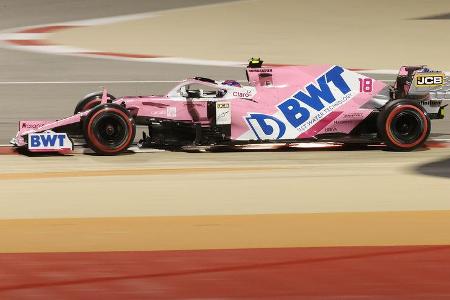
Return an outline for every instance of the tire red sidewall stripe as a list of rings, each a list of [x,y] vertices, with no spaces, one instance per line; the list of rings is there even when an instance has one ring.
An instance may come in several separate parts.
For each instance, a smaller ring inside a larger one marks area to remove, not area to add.
[[[114,153],[119,152],[123,150],[128,146],[131,141],[133,134],[133,127],[128,115],[122,111],[118,109],[114,108],[107,108],[106,111],[109,112],[114,112],[118,114],[126,120],[127,125],[129,134],[127,138],[119,148],[112,149],[105,146],[98,141],[96,136],[93,131],[92,124],[96,117],[101,113],[106,112],[103,109],[96,112],[90,119],[88,125],[87,132],[90,142],[96,147],[100,150],[109,153]]]
[[[428,122],[426,117],[423,111],[419,108],[413,105],[400,105],[395,108],[390,112],[386,121],[385,128],[387,136],[392,143],[399,147],[404,148],[408,148],[413,147],[419,144],[423,141],[427,134],[428,130]],[[393,119],[397,113],[407,109],[412,109],[419,113],[419,115],[424,123],[424,127],[421,135],[415,142],[407,144],[402,143],[398,142],[392,134],[390,129]]]

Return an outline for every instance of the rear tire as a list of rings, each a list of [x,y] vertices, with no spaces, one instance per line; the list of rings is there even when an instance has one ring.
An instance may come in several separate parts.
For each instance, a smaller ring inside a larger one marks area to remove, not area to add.
[[[136,128],[134,120],[126,109],[119,105],[115,104],[102,104],[92,109],[83,121],[83,132],[89,147],[99,154],[106,155],[115,155],[120,153],[126,151],[133,141],[136,133]]]
[[[75,108],[74,113],[75,114],[86,111],[100,104],[101,104],[101,100],[103,93],[104,92],[95,92],[85,96],[85,97],[78,102]],[[115,100],[116,98],[112,95],[108,93],[107,95],[110,99],[111,100]]]
[[[422,106],[415,101],[407,100],[396,100],[388,103],[379,114],[377,123],[379,134],[386,145],[391,149],[397,151],[410,151],[422,146],[428,137],[430,132],[431,126],[430,120],[426,112]]]

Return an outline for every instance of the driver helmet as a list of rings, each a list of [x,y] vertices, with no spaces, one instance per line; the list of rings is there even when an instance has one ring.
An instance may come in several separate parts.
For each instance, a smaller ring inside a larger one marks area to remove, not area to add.
[[[234,80],[226,80],[221,83],[224,85],[225,85],[237,87],[241,87],[241,84],[238,82]]]

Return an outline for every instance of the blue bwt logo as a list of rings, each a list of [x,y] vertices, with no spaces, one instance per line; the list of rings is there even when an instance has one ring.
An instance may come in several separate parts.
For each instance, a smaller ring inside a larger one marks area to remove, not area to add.
[[[71,140],[66,133],[56,133],[52,131],[47,131],[42,133],[30,133],[28,137],[28,148],[30,151],[45,152],[49,151],[50,152],[57,151],[55,152],[73,150],[73,144]]]
[[[325,115],[326,110],[332,109],[332,105],[336,101],[336,97],[328,84],[332,83],[343,95],[347,95],[352,90],[341,75],[346,71],[341,67],[335,66],[315,80],[317,81],[309,84],[305,87],[305,91],[301,90],[297,92],[289,98],[285,100],[277,106],[282,115],[289,125],[296,128],[310,126],[320,120],[324,116],[317,116],[318,113]],[[286,131],[286,124],[278,118],[270,115],[252,113],[246,119],[250,127],[258,139],[281,139]]]
[[[275,117],[269,115],[252,113],[246,119],[248,123],[254,132],[258,139],[280,139],[284,134],[286,130],[286,125]]]
[[[63,147],[64,145],[64,141],[66,137],[66,134],[38,134],[30,136],[30,143],[29,147],[37,148],[42,147]]]

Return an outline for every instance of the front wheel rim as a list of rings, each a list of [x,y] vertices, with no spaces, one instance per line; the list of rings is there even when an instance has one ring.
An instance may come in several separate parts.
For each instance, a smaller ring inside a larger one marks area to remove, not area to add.
[[[94,121],[92,125],[94,129],[94,134],[99,143],[111,149],[118,148],[126,142],[129,134],[127,122],[122,117],[111,113],[107,113],[100,116]]]

